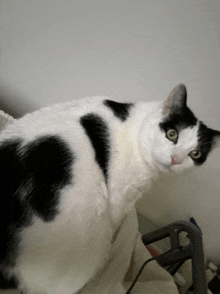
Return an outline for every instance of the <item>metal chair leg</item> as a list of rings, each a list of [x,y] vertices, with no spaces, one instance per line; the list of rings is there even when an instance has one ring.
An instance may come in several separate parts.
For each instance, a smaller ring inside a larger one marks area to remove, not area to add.
[[[205,266],[201,233],[197,227],[193,224],[189,222],[185,221],[178,221],[158,229],[149,233],[143,235],[142,238],[143,243],[146,245],[156,242],[168,237],[170,238],[171,247],[172,251],[169,251],[161,256],[161,259],[159,255],[157,258],[158,263],[163,267],[173,265],[177,267],[185,261],[191,258],[192,266],[192,274],[194,289],[194,294],[207,294],[207,286],[205,272]],[[182,232],[187,232],[190,243],[186,246],[181,246],[180,243],[179,234]]]

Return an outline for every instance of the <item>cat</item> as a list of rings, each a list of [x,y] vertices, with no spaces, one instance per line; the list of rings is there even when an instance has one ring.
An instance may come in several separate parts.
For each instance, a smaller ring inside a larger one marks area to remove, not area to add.
[[[13,281],[16,286],[27,294],[71,294],[79,292],[105,263],[112,243],[123,220],[154,179],[162,172],[179,172],[203,164],[212,150],[220,145],[220,132],[209,128],[202,122],[197,119],[187,105],[187,92],[184,84],[179,84],[171,92],[165,102],[150,102],[124,103],[113,101],[105,97],[93,97],[59,104],[36,111],[12,122],[0,135],[1,205],[5,213],[1,222],[0,272],[5,279]]]

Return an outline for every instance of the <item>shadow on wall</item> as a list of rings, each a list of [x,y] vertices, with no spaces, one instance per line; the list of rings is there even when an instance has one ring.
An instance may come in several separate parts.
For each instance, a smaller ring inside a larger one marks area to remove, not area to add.
[[[162,175],[157,181],[153,183],[151,188],[137,204],[138,212],[150,220],[160,225],[168,224],[170,222],[178,220],[188,220],[192,216],[196,217],[206,222],[210,221],[210,225],[215,225],[220,223],[219,206],[220,208],[220,183],[218,179],[220,178],[220,169],[206,163],[204,166],[197,169],[193,169],[181,174]]]
[[[0,91],[0,110],[2,110],[10,115],[15,118],[17,118],[21,117],[27,113],[32,112],[40,108],[37,104],[26,97],[21,92],[21,91],[14,89],[12,87],[4,85],[1,82]]]
[[[178,202],[176,201],[174,193],[176,184],[178,179],[177,175],[168,173],[170,174],[161,174],[159,178],[154,182],[152,184],[150,190],[146,192],[144,196],[138,201],[137,205],[137,209],[139,213],[147,219],[151,221],[158,226],[168,224],[173,221],[174,217],[174,211],[176,211],[178,207]]]
[[[206,163],[203,167],[185,172],[181,174],[172,176],[164,175],[153,184],[151,190],[138,202],[137,207],[138,213],[159,226],[165,225],[174,221],[181,220],[189,221],[190,217],[194,217],[197,223],[200,227],[203,233],[204,248],[207,255],[213,262],[220,265],[220,250],[219,246],[220,242],[220,216],[219,212],[220,204],[220,184],[219,180],[220,176],[220,169],[207,164]]]

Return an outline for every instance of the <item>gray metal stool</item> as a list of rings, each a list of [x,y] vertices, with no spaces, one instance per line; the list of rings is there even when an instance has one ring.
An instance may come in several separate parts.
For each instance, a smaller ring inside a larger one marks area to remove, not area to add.
[[[185,221],[178,221],[143,235],[142,238],[143,243],[146,245],[159,241],[165,238],[169,237],[172,251],[168,251],[164,254],[156,258],[157,262],[163,267],[171,266],[168,270],[173,276],[175,273],[186,260],[191,259],[192,263],[192,274],[194,289],[194,294],[207,294],[207,289],[205,271],[205,266],[203,250],[202,239],[202,235],[200,230],[193,224],[189,222]],[[179,236],[181,232],[187,232],[189,240],[189,244],[186,246],[180,246],[180,238]]]

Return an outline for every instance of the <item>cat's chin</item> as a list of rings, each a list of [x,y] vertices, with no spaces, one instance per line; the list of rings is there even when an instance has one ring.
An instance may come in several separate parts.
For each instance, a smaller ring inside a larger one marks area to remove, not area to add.
[[[161,172],[168,173],[181,173],[188,169],[190,169],[188,166],[186,169],[186,167],[179,165],[181,164],[176,165],[166,164],[158,164],[158,167]]]
[[[174,173],[179,174],[187,170],[189,170],[193,167],[192,166],[188,167],[186,167],[180,164],[176,165],[170,165],[170,172]]]

